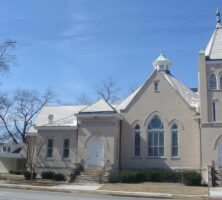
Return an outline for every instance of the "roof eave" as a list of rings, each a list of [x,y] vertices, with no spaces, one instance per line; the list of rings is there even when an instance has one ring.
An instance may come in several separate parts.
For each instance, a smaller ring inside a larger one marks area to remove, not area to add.
[[[93,113],[80,113],[75,115],[79,118],[89,118],[96,117],[103,118],[112,117],[117,118],[121,120],[123,119],[122,116],[115,112],[116,113],[98,113],[100,112],[96,113],[97,112]]]
[[[76,130],[77,128],[77,126],[35,126],[35,129],[38,130]]]

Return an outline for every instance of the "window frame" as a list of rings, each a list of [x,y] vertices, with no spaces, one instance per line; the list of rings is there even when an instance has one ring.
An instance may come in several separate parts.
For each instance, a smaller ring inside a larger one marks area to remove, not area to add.
[[[54,153],[54,138],[47,138],[46,152],[46,158],[49,159],[53,159]],[[48,150],[52,150],[52,155],[50,156],[48,156]],[[49,145],[49,140],[52,140],[52,147],[47,146]]]
[[[64,138],[63,141],[62,155],[62,159],[67,160],[69,160],[70,157],[70,138]],[[64,151],[67,150],[68,150],[68,157],[64,157]],[[68,143],[68,147],[65,147],[65,140],[68,140],[69,142]]]
[[[220,72],[219,77],[220,82],[219,80],[220,84],[220,88],[219,86],[220,90],[222,90],[222,72]]]
[[[216,101],[213,101],[212,104],[212,118],[213,122],[216,122]]]
[[[6,153],[7,151],[7,147],[3,146],[2,148],[2,152]]]
[[[164,138],[165,132],[165,127],[163,122],[161,118],[157,115],[153,116],[147,125],[147,157],[150,158],[164,158],[165,156],[165,136]],[[157,129],[153,128],[152,127],[151,123],[154,118],[156,118],[156,117],[160,120],[161,124],[161,128]],[[152,135],[152,145],[149,145],[149,136]],[[149,155],[149,151],[150,147],[153,151],[153,155]],[[160,155],[160,151],[161,147],[163,149],[163,153],[164,154]],[[155,135],[157,139],[157,143],[155,146]],[[155,155],[155,149],[157,149],[158,155]],[[161,143],[160,137],[162,135],[163,140]],[[150,126],[151,128],[148,127]]]
[[[208,80],[208,89],[211,90],[217,90],[218,88],[217,77],[215,73],[210,73]],[[214,88],[211,87],[211,76],[214,75],[215,79],[216,87]]]
[[[177,123],[173,123],[171,127],[171,157],[174,158],[179,158],[179,131],[178,124]],[[177,137],[177,145],[173,146],[173,135],[176,131]],[[177,148],[177,155],[173,155],[173,148]],[[175,125],[178,127],[176,129],[172,127]]]
[[[133,156],[139,158],[137,157],[141,157],[141,129],[139,124],[136,124],[134,127],[133,143],[133,148],[134,146],[133,151]],[[136,146],[135,141],[136,143],[136,134],[139,134],[139,146]],[[136,148],[139,148],[139,155],[136,155]],[[139,127],[138,129],[136,128]]]

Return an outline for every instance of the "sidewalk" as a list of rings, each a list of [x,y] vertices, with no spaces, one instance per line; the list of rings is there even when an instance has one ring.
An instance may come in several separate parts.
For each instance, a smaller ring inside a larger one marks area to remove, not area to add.
[[[211,187],[210,192],[210,196],[213,197],[218,197],[222,198],[222,187],[214,187],[216,188]]]
[[[101,189],[103,185],[104,184],[79,185],[81,184],[64,184],[53,186],[48,186],[50,187],[44,186],[35,186],[27,185],[11,184],[7,184],[1,181],[0,186],[2,188],[10,188],[21,189],[34,190],[45,191],[58,192],[79,193],[95,194],[108,195],[116,196],[133,197],[153,198],[174,199],[203,199],[201,198],[207,199],[211,199],[206,195],[192,195],[172,194],[167,193],[151,192],[145,192],[127,191],[109,190],[105,190]]]

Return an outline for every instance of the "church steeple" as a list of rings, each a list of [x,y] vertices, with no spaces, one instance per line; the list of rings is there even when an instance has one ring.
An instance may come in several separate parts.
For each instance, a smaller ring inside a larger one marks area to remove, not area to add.
[[[154,68],[159,71],[169,71],[169,67],[172,65],[171,61],[166,58],[163,52],[162,50],[160,55],[153,63]]]
[[[216,28],[213,33],[209,42],[205,50],[205,55],[207,60],[211,60],[218,59],[222,60],[222,27],[221,23],[220,12],[218,8],[217,7],[216,15],[216,19],[217,25],[216,23]]]
[[[216,15],[217,22],[216,27],[217,28],[221,28],[222,27],[221,24],[220,13],[219,8],[217,8]]]

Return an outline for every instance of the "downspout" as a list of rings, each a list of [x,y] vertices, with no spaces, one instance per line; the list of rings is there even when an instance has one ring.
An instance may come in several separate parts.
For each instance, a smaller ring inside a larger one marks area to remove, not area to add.
[[[120,120],[119,133],[119,173],[121,170],[121,142],[122,128],[122,120]]]

